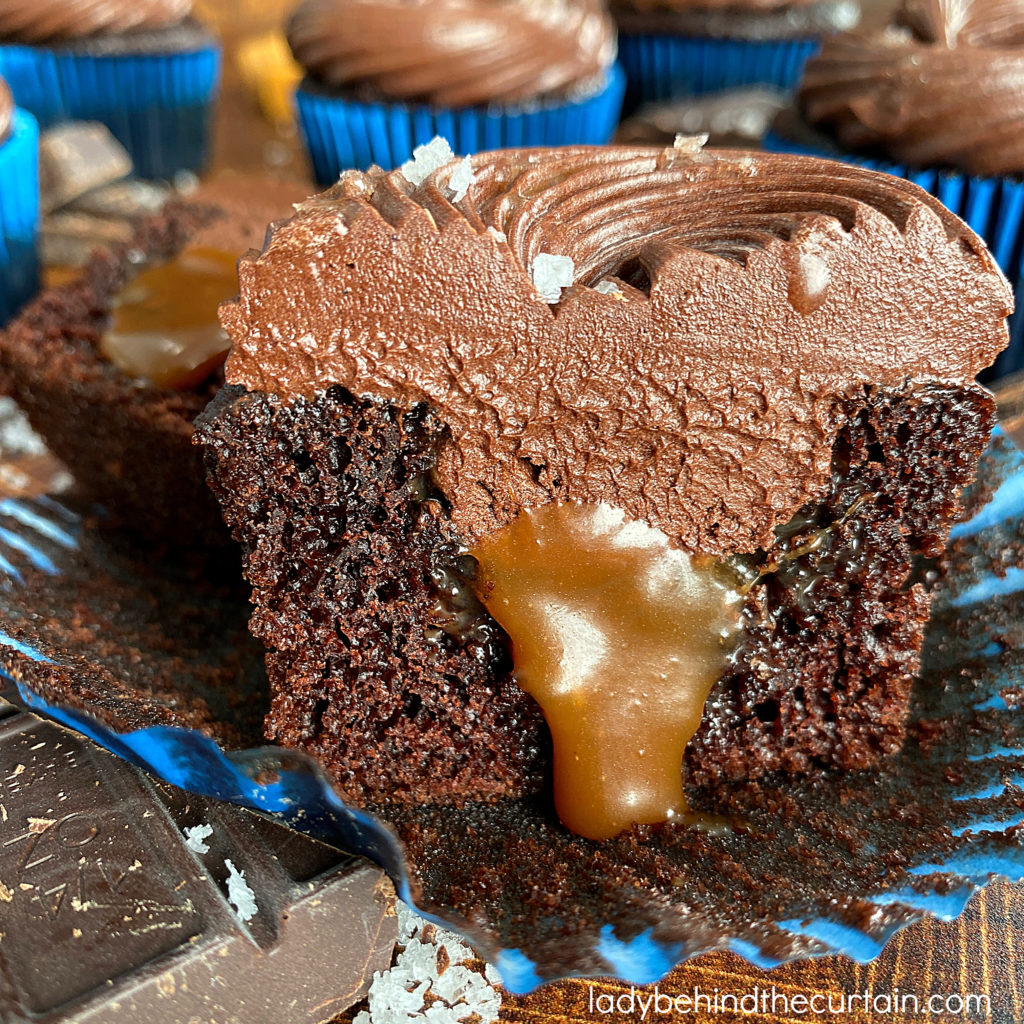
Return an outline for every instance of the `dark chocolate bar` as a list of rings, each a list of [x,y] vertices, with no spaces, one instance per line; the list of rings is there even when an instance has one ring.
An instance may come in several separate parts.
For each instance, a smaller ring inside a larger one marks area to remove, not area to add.
[[[128,1021],[270,1024],[328,1021],[365,994],[374,972],[389,966],[397,930],[392,886],[378,868],[249,811],[189,794],[155,780],[77,734],[0,698],[0,1021],[93,1024]]]

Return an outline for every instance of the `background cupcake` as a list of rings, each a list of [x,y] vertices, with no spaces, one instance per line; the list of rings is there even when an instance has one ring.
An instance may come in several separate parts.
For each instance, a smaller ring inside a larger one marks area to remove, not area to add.
[[[857,25],[860,14],[859,0],[647,0],[613,0],[612,10],[619,32],[620,61],[627,75],[626,110],[631,110],[644,103],[759,84],[788,89],[797,82],[806,59],[819,49],[822,36]]]
[[[32,116],[16,108],[8,85],[0,78],[0,327],[36,292],[38,281],[37,244],[39,221],[38,129]]]
[[[85,3],[72,0],[10,0],[0,5],[0,74],[7,78],[17,103],[33,113],[43,128],[65,120],[103,121],[128,150],[140,177],[169,177],[181,169],[198,170],[205,166],[211,106],[219,76],[220,48],[212,36],[189,16],[192,0],[119,0]]]
[[[308,74],[297,92],[298,121],[319,183],[331,183],[345,168],[392,167],[408,160],[414,148],[438,136],[446,138],[458,155],[502,147],[608,142],[617,122],[623,91],[622,73],[615,65],[615,30],[608,15],[592,0],[306,0],[293,15],[286,30],[291,49]]]
[[[1011,344],[995,365],[994,376],[1024,367],[1024,257],[1024,4],[1018,0],[908,0],[885,28],[873,33],[844,33],[826,41],[821,53],[807,64],[794,107],[780,115],[766,141],[767,148],[838,156],[908,178],[935,195],[983,237],[1015,288],[1018,311],[1011,321]]]

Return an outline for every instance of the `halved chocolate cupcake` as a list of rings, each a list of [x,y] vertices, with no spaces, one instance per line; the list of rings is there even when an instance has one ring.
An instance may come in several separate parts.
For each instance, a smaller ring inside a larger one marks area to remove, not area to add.
[[[198,423],[212,486],[243,552],[255,607],[251,628],[267,646],[272,699],[267,736],[317,756],[353,802],[458,802],[536,792],[553,772],[558,812],[572,828],[595,837],[685,813],[682,786],[823,768],[868,769],[899,749],[929,603],[926,560],[939,555],[993,423],[993,400],[973,379],[1005,344],[1010,292],[982,242],[934,199],[905,181],[812,158],[702,150],[682,140],[676,148],[499,151],[416,174],[350,173],[274,231],[263,253],[240,264],[241,298],[221,311],[233,344],[225,387]]]
[[[205,186],[188,201],[173,202],[160,214],[143,222],[132,244],[98,252],[76,281],[42,292],[0,336],[0,378],[54,454],[72,469],[80,495],[103,506],[112,521],[152,540],[184,548],[220,547],[229,542],[219,514],[204,483],[201,462],[192,446],[192,421],[222,384],[222,365],[229,343],[217,320],[217,304],[237,293],[236,261],[241,254],[263,243],[269,220],[290,214],[292,204],[304,197],[304,187],[246,180]]]

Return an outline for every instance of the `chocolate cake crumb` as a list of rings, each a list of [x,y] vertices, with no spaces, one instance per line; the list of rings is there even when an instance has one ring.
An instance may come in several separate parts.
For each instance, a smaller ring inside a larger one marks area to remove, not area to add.
[[[345,797],[355,803],[460,803],[537,793],[550,774],[550,738],[537,705],[513,681],[507,637],[489,617],[469,634],[438,630],[438,580],[451,571],[462,550],[442,498],[428,488],[442,426],[424,405],[405,413],[383,400],[357,400],[340,388],[285,405],[265,395],[227,386],[196,424],[213,488],[242,551],[254,602],[251,631],[267,645],[271,700],[267,737],[311,754],[332,773]],[[707,703],[701,726],[687,750],[685,773],[691,785],[708,788],[775,772],[802,773],[828,766],[859,770],[875,766],[899,750],[929,602],[926,587],[911,576],[919,559],[938,556],[991,428],[995,406],[986,390],[929,384],[897,389],[866,389],[840,402],[845,425],[834,448],[832,479],[826,497],[803,508],[770,549],[742,560],[743,570],[755,577],[744,607],[744,642]]]

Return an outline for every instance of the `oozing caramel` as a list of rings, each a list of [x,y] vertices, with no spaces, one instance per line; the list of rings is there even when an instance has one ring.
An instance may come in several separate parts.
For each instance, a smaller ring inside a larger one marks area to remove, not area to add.
[[[238,293],[237,256],[225,251],[199,247],[183,250],[174,261],[145,268],[131,280],[114,301],[113,322],[100,343],[101,352],[123,372],[162,387],[185,389],[198,385],[223,361],[231,344],[217,319],[218,304]]]
[[[738,624],[740,599],[732,572],[715,560],[695,559],[671,547],[663,532],[627,518],[608,504],[550,504],[521,513],[512,523],[484,540],[471,552],[480,565],[476,583],[482,602],[511,638],[516,680],[540,704],[553,738],[555,804],[562,822],[575,833],[594,839],[607,839],[636,823],[656,823],[686,813],[681,767],[684,748],[699,725],[708,693],[720,674]]]

